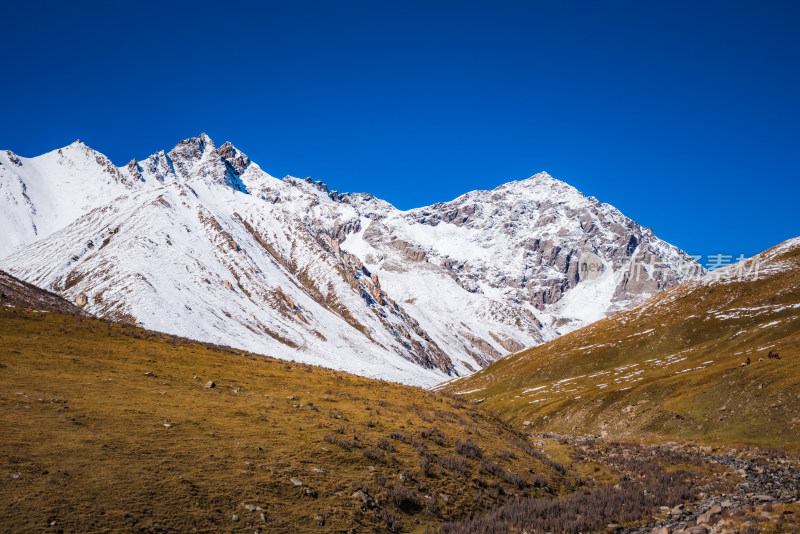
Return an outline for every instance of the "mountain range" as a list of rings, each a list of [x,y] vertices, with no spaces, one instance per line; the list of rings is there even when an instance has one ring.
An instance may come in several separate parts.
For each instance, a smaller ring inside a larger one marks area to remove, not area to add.
[[[613,208],[544,173],[486,191],[473,191],[445,203],[404,211],[367,193],[340,193],[311,178],[274,178],[229,142],[217,146],[206,134],[179,142],[174,148],[118,167],[102,154],[80,142],[30,159],[8,151],[0,152],[0,267],[18,278],[83,305],[93,315],[180,336],[393,381],[425,386],[474,372],[508,354],[546,342],[613,313],[631,307],[703,270],[687,255]]]

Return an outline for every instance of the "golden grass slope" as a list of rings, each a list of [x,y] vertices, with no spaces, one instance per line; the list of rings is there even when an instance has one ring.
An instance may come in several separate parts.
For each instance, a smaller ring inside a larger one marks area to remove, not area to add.
[[[527,428],[540,431],[596,434],[620,438],[691,439],[710,442],[797,448],[800,444],[800,237],[783,243],[745,262],[663,292],[632,310],[615,315],[546,344],[510,356],[473,375],[446,385],[444,389],[458,393],[495,411],[519,428],[528,420]],[[781,360],[767,358],[771,349],[780,353]],[[749,356],[751,365],[740,366]]]
[[[606,469],[580,465],[562,473],[547,455],[538,458],[529,451],[541,449],[480,408],[442,394],[193,343],[135,328],[74,316],[0,306],[0,532],[348,532],[423,531],[429,525],[483,513],[514,495],[535,497],[560,494],[580,476],[612,480]],[[555,460],[568,461],[567,450],[556,442],[543,446]],[[500,465],[494,473],[479,471],[480,455]],[[210,379],[217,384],[213,389],[203,389]]]

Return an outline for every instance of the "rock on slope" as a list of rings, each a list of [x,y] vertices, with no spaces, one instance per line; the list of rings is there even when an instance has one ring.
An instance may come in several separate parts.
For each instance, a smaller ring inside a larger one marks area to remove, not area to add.
[[[53,311],[72,315],[89,316],[86,312],[57,295],[20,280],[3,271],[0,271],[0,306],[11,308],[17,307],[49,312]]]
[[[520,425],[527,421],[529,428],[569,433],[594,433],[616,437],[648,435],[767,445],[796,446],[800,437],[800,274],[800,238],[794,238],[746,261],[723,268],[664,292],[634,308],[598,322],[546,344],[506,358],[472,376],[447,385],[448,390],[461,391]],[[781,359],[769,357],[774,350]]]
[[[10,152],[0,152],[0,185],[3,223],[8,230],[0,244],[6,256],[0,265],[16,276],[72,299],[81,292],[88,295],[87,310],[99,316],[139,323],[151,329],[382,378],[425,385],[472,372],[506,354],[539,343],[639,301],[681,280],[692,259],[613,209],[544,174],[486,191],[471,192],[453,201],[404,212],[367,194],[341,194],[309,179],[274,179],[228,142],[218,147],[206,134],[182,141],[175,148],[117,168],[104,156],[79,142],[36,158],[22,158]],[[603,263],[603,277],[581,281],[580,269],[593,259]],[[644,273],[630,269],[631,262],[648,264]]]

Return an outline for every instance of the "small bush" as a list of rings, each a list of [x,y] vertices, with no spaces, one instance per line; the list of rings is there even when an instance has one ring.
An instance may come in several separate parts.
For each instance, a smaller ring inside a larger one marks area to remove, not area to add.
[[[352,440],[344,437],[332,435],[324,435],[324,441],[329,443],[334,444],[346,450],[349,450],[355,448],[359,448],[360,444],[356,440]]]
[[[399,525],[398,519],[395,513],[390,510],[384,508],[376,511],[376,516],[382,520],[383,520],[386,525],[387,529],[391,532],[397,532]]]
[[[525,488],[528,484],[527,480],[516,473],[505,469],[497,463],[490,459],[483,457],[479,468],[481,472],[489,473],[509,484],[521,489]]]
[[[435,464],[433,460],[429,457],[426,456],[421,459],[420,463],[420,467],[423,473],[426,477],[430,477],[435,475]]]
[[[481,451],[479,446],[470,439],[468,437],[465,441],[456,440],[455,449],[457,453],[465,456],[471,459],[477,459],[481,457]]]
[[[421,437],[427,439],[440,446],[445,446],[445,439],[444,435],[438,428],[434,426],[434,427],[420,431]]]
[[[508,460],[512,459],[516,459],[516,455],[513,451],[503,450],[501,451],[496,451],[495,454],[497,457],[507,461]]]
[[[395,451],[394,447],[390,441],[384,438],[379,438],[377,441],[377,447],[386,451],[390,453]]]
[[[420,508],[420,501],[417,493],[413,490],[404,486],[389,486],[387,489],[387,496],[398,508],[407,513],[412,513]]]
[[[394,431],[390,433],[389,437],[392,439],[403,442],[408,444],[412,443],[412,438],[409,436],[400,432]]]
[[[383,461],[383,453],[380,449],[376,448],[371,448],[367,449],[364,449],[363,453],[365,457],[371,460],[376,461]]]
[[[465,476],[469,475],[469,466],[467,461],[463,457],[452,455],[438,456],[438,464],[443,468],[447,470],[460,473]]]

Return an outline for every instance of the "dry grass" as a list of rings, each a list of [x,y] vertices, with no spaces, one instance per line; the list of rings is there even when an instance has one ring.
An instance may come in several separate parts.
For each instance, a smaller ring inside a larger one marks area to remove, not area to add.
[[[559,495],[578,484],[578,470],[556,469],[547,455],[535,456],[542,449],[487,412],[446,395],[198,344],[138,329],[74,316],[0,308],[0,464],[0,531],[7,532],[192,532],[334,532],[424,531],[426,527],[479,514],[506,503],[510,495],[535,497]],[[481,457],[488,457],[502,468],[497,475],[480,469]],[[547,442],[548,454],[568,455],[559,443]],[[351,495],[360,490],[374,500],[374,505]],[[217,384],[212,390],[202,388],[211,379]]]
[[[793,534],[800,531],[800,504],[795,503],[791,504],[763,505],[747,507],[733,512],[722,513],[720,520],[724,523],[723,528],[746,534]]]

